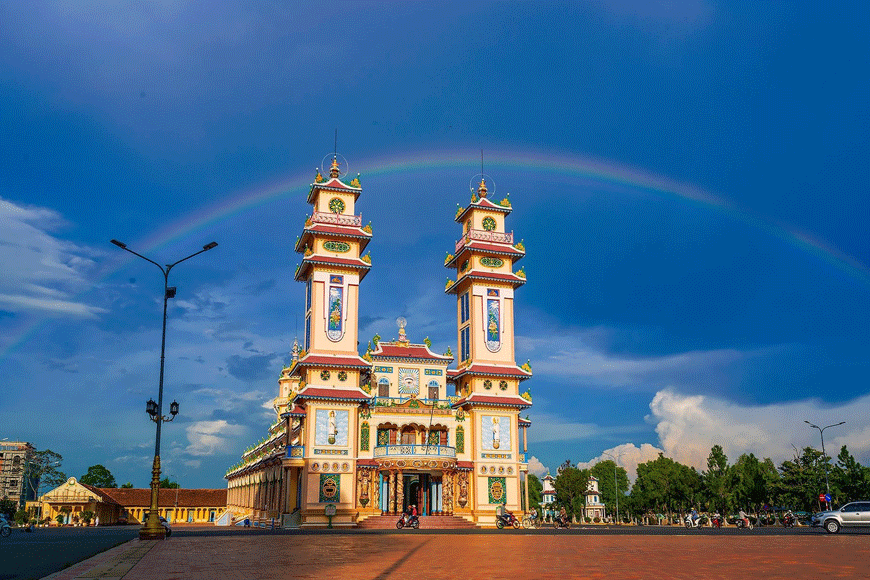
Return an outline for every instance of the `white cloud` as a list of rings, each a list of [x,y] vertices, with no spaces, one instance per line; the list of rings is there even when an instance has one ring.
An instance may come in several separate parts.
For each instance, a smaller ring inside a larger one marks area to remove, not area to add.
[[[540,478],[546,475],[549,470],[548,469],[537,457],[531,456],[528,460],[528,472],[534,474]]]
[[[818,431],[809,427],[804,421],[835,423],[845,419],[847,424],[826,431],[826,452],[835,457],[842,445],[847,445],[851,453],[865,465],[870,455],[870,415],[866,411],[870,406],[870,394],[835,406],[825,406],[818,400],[806,400],[766,405],[742,405],[707,396],[679,394],[671,388],[657,392],[650,405],[651,416],[666,456],[685,464],[706,470],[706,459],[712,446],[719,443],[732,462],[742,453],[753,453],[760,458],[770,457],[777,465],[793,456],[795,447],[799,449],[806,446],[821,447]]]
[[[223,419],[213,421],[199,421],[187,427],[187,437],[190,444],[185,448],[185,452],[194,456],[210,456],[224,451],[230,446],[232,441],[240,438],[246,434],[246,427],[239,425],[232,425]]]
[[[91,251],[60,239],[51,233],[64,223],[60,215],[50,209],[35,207],[25,207],[0,199],[0,263],[4,264],[4,275],[0,280],[0,308],[14,312],[27,311],[36,311],[44,314],[92,318],[106,310],[75,300],[74,294],[91,285],[86,274],[96,266]]]
[[[646,443],[637,446],[631,443],[626,443],[606,450],[599,456],[587,462],[578,462],[578,467],[582,469],[589,468],[602,461],[615,459],[616,464],[625,469],[630,480],[633,481],[636,477],[637,465],[648,461],[655,460],[663,450]]]

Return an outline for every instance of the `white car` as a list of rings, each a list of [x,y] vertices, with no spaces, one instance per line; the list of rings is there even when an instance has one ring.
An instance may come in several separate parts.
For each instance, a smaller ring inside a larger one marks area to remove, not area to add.
[[[817,513],[812,516],[811,521],[813,527],[817,527],[822,526],[829,533],[837,533],[841,527],[870,527],[870,501],[860,501],[846,504],[837,510],[826,511]]]

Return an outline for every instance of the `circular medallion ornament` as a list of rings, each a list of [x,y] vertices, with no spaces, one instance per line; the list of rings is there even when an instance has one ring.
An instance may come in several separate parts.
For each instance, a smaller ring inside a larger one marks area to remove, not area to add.
[[[496,469],[495,468],[494,466],[490,466],[489,468],[489,472],[490,474],[494,474]]]
[[[482,222],[482,226],[484,230],[488,231],[492,231],[496,229],[496,224],[495,220],[491,217],[485,217]]]
[[[506,381],[502,380],[499,384],[499,388],[503,391],[507,390],[508,386],[508,384]]]
[[[346,371],[339,371],[337,375],[339,381],[346,381],[348,376]]]
[[[413,466],[418,468],[422,467],[422,464],[420,460],[416,460],[413,462]]]
[[[317,463],[312,463],[311,466],[311,470],[314,471],[318,471],[319,469],[319,464]]]
[[[335,461],[332,465],[332,470],[337,472],[338,470],[339,472],[339,464],[336,462]]]
[[[324,249],[328,251],[339,253],[347,253],[350,249],[350,245],[344,242],[338,241],[325,241],[324,244]]]
[[[349,464],[346,462],[342,464],[342,470],[346,472],[349,471]]]
[[[512,467],[508,467],[507,470],[508,475],[513,474],[513,469]]]
[[[330,501],[337,498],[338,490],[338,483],[334,476],[329,476],[331,477],[327,477],[322,486],[321,491],[322,496],[328,501]]]
[[[328,381],[330,378],[330,371],[326,370],[322,370],[320,373],[320,379],[324,381]]]
[[[404,468],[406,465],[405,461],[404,460],[400,460],[396,462],[396,466],[400,468]]]
[[[504,467],[499,467],[498,472],[500,474],[504,474],[505,470]]]
[[[484,381],[483,385],[485,389],[491,389],[493,385],[491,380],[488,379]]]
[[[345,205],[344,201],[339,198],[334,198],[330,200],[329,205],[330,212],[337,213],[343,213],[345,209]]]
[[[487,470],[486,466],[482,466],[481,469],[481,473],[484,474],[488,471]]]

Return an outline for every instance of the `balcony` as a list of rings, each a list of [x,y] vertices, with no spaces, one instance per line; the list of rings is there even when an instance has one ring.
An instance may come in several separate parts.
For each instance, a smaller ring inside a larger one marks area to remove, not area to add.
[[[457,252],[470,241],[476,240],[497,243],[502,243],[513,244],[513,232],[500,232],[472,229],[464,234],[455,244],[455,252]]]
[[[311,218],[311,222],[344,226],[361,227],[362,218],[361,214],[357,216],[340,214],[328,212],[313,212]]]
[[[304,446],[291,446],[287,448],[286,458],[291,459],[300,459],[304,458]]]
[[[397,457],[437,457],[456,458],[456,452],[455,447],[432,444],[397,444],[395,445],[385,445],[375,446],[373,454],[374,458]]]

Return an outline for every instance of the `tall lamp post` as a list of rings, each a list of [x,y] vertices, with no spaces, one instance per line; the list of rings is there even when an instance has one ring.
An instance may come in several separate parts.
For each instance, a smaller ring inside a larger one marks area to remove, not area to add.
[[[806,420],[803,422],[820,431],[821,442],[825,469],[826,489],[827,496],[830,496],[830,491],[827,458],[825,450],[823,434],[824,430],[828,428],[845,424],[845,421],[841,421],[840,423],[829,425],[822,428]],[[827,509],[830,510],[831,506],[830,501],[826,501]]]
[[[150,509],[145,523],[139,533],[140,539],[165,539],[165,530],[159,520],[158,501],[160,474],[160,450],[161,426],[163,422],[173,421],[179,410],[179,404],[174,400],[170,405],[170,416],[163,416],[162,411],[166,328],[168,299],[175,297],[177,288],[168,286],[168,276],[172,268],[178,264],[217,246],[216,241],[206,244],[203,249],[164,267],[152,260],[128,248],[125,243],[112,239],[111,243],[157,266],[164,275],[164,301],[158,399],[156,403],[151,398],[146,404],[146,411],[150,417],[156,424],[156,434],[155,451],[152,470]]]
[[[612,458],[614,462],[614,480],[616,503],[616,521],[618,525],[620,523],[619,516],[619,505],[618,501],[619,493],[617,482],[617,467],[616,463],[618,458],[622,458],[623,454],[619,454],[619,455],[615,457],[611,454],[606,452],[602,452],[603,454],[608,456]]]

